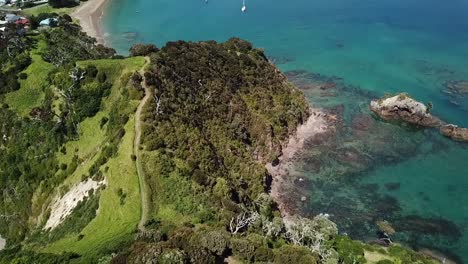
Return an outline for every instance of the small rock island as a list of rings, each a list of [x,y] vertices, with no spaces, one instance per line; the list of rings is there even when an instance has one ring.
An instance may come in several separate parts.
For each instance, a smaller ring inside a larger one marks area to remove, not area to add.
[[[443,123],[440,119],[430,114],[430,110],[431,106],[421,103],[413,99],[406,94],[402,93],[401,94],[391,97],[371,101],[370,108],[373,112],[386,121],[401,121],[425,127],[440,127]]]
[[[468,128],[461,128],[456,125],[448,124],[430,113],[433,104],[424,104],[415,100],[405,93],[402,93],[391,97],[387,97],[371,101],[370,106],[370,110],[385,121],[401,121],[427,128],[436,128],[443,135],[457,141],[464,141],[468,142]]]

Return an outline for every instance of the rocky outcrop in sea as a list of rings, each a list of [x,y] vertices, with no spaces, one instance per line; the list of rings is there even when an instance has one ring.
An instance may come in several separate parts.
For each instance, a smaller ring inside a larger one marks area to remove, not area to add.
[[[370,105],[370,110],[386,121],[401,121],[425,127],[440,127],[443,123],[440,119],[430,114],[430,107],[411,98],[405,94],[400,94],[395,96],[383,99],[373,100]]]
[[[406,94],[403,93],[395,96],[371,101],[370,106],[371,111],[386,121],[401,121],[424,127],[437,128],[441,134],[454,140],[459,141],[464,141],[468,142],[468,128],[461,128],[456,125],[448,124],[430,113],[433,104],[428,104],[426,105],[413,99]]]

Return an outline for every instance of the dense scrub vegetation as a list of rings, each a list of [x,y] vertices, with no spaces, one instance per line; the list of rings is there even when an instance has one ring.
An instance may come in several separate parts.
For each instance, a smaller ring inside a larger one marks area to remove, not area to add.
[[[281,145],[295,129],[300,124],[308,117],[308,106],[303,97],[265,57],[261,50],[254,49],[250,43],[234,38],[225,43],[207,42],[195,43],[179,41],[169,43],[159,51],[151,53],[151,70],[145,73],[145,81],[152,89],[152,97],[145,109],[143,139],[143,162],[153,198],[153,219],[146,224],[147,231],[138,233],[136,242],[114,259],[114,263],[144,263],[152,259],[160,263],[219,263],[228,258],[244,263],[366,263],[363,244],[339,235],[336,225],[325,216],[318,216],[312,219],[296,217],[283,221],[270,197],[264,193],[269,189],[269,179],[264,167],[266,162],[274,162],[281,153]],[[419,263],[432,263],[429,259],[417,254]]]
[[[146,125],[144,133],[144,144],[149,151],[157,150],[174,162],[178,160],[183,161],[185,169],[182,174],[202,186],[211,188],[223,179],[228,187],[226,197],[219,197],[247,203],[255,198],[267,188],[267,173],[261,161],[273,161],[281,152],[281,144],[308,115],[308,107],[302,94],[286,82],[286,78],[272,65],[268,62],[261,50],[253,49],[250,43],[237,39],[233,39],[223,44],[217,44],[213,42],[197,43],[179,42],[169,43],[159,52],[152,56],[152,71],[145,74],[147,83],[154,86],[154,100],[151,100],[144,115]]]

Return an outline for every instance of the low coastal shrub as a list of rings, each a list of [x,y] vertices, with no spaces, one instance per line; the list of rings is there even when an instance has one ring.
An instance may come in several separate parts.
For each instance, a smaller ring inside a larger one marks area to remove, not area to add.
[[[134,57],[137,56],[148,56],[159,51],[159,49],[153,44],[136,44],[132,46],[129,51],[130,52],[130,56]]]
[[[27,73],[23,72],[18,75],[19,79],[23,80],[27,79],[28,76]]]
[[[286,245],[274,251],[274,263],[279,264],[290,263],[313,264],[320,263],[318,256],[314,255],[311,251],[303,247],[296,246],[292,245]]]
[[[341,263],[354,263],[356,264],[361,263],[366,263],[366,260],[364,256],[364,250],[361,242],[355,241],[348,237],[342,236],[338,236],[334,241],[334,247],[338,253]]]
[[[417,252],[408,249],[398,245],[392,245],[388,250],[388,254],[392,257],[401,261],[401,263],[421,263],[426,264],[434,263],[433,259],[427,256]]]

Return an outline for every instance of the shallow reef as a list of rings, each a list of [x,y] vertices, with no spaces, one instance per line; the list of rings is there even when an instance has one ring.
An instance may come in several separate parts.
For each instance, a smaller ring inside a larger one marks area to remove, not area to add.
[[[388,220],[397,231],[396,240],[412,246],[416,249],[423,248],[431,248],[457,259],[456,254],[451,250],[452,246],[460,240],[462,232],[459,226],[451,221],[442,217],[425,217],[417,215],[407,215],[400,200],[396,199],[391,193],[400,191],[401,182],[366,183],[365,175],[382,166],[397,164],[415,156],[444,151],[450,146],[434,131],[425,130],[406,124],[395,125],[379,121],[369,110],[367,106],[370,99],[375,98],[375,94],[347,85],[339,78],[325,76],[301,70],[286,72],[287,77],[304,92],[314,106],[323,108],[328,114],[333,114],[336,118],[336,131],[306,142],[305,148],[296,157],[285,179],[289,179],[283,187],[283,191],[287,193],[284,201],[293,212],[308,216],[324,213],[330,214],[332,220],[336,222],[341,231],[357,239],[372,241],[376,238],[376,221]],[[422,147],[427,140],[431,142],[430,148]],[[426,196],[426,200],[431,199],[422,191],[421,196]]]

